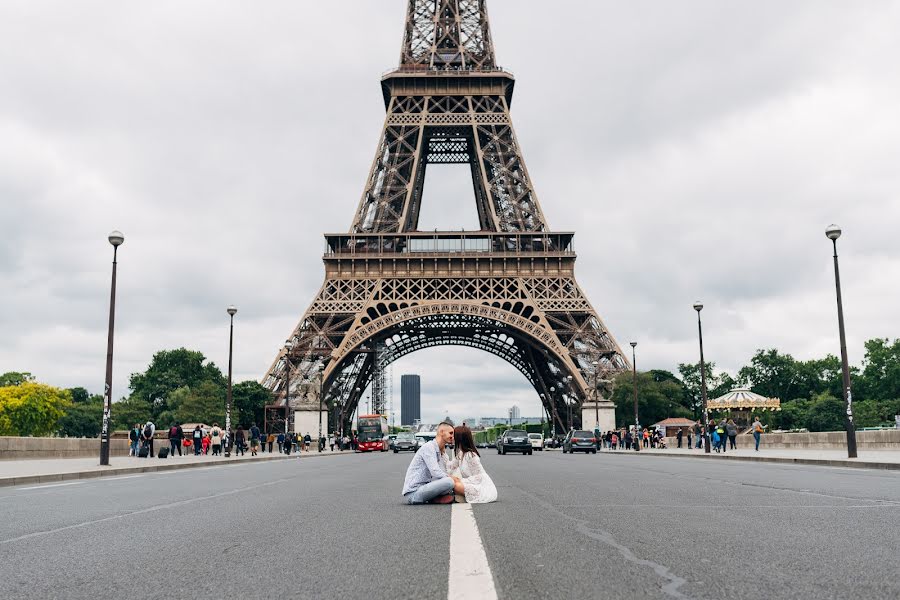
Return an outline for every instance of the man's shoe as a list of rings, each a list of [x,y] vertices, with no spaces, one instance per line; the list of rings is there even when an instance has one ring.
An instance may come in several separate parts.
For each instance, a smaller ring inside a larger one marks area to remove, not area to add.
[[[448,504],[456,502],[453,494],[449,494],[447,495],[440,496],[430,501],[430,503],[435,504]]]

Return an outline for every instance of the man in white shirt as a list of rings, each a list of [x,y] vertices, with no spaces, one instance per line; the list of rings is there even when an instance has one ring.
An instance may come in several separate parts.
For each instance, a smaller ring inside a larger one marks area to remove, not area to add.
[[[454,441],[454,429],[450,423],[442,422],[438,427],[435,439],[424,444],[416,453],[407,471],[402,494],[409,504],[415,504],[438,503],[442,504],[455,502],[453,494],[455,489],[463,490],[462,481],[457,477],[452,477],[445,471],[443,456],[446,445]]]

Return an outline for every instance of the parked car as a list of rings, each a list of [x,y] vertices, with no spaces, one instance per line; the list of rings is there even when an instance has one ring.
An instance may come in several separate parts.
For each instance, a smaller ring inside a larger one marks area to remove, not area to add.
[[[508,452],[519,452],[530,455],[534,452],[526,431],[510,429],[503,433],[497,444],[498,453],[504,455]]]
[[[544,439],[542,433],[529,433],[528,435],[531,445],[534,450],[542,451],[544,447]]]
[[[420,446],[418,437],[411,433],[399,433],[393,443],[393,452],[397,453],[401,451],[409,451],[416,452]]]
[[[596,439],[591,432],[583,430],[570,430],[563,442],[563,453],[573,453],[579,451],[596,454],[597,450],[596,445]]]

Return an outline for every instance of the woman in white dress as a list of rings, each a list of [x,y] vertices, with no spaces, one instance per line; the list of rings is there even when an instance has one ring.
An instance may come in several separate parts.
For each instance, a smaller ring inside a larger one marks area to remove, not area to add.
[[[484,470],[480,459],[480,455],[475,445],[471,430],[466,425],[454,428],[454,437],[455,449],[454,454],[448,465],[448,472],[457,475],[462,478],[465,498],[468,503],[487,503],[496,501],[498,497],[498,492],[491,478]]]

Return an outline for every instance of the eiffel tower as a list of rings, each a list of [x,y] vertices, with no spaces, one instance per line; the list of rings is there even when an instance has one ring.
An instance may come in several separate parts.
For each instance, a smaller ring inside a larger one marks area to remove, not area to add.
[[[296,430],[308,431],[325,417],[333,431],[342,431],[370,383],[372,387],[372,413],[385,411],[385,367],[398,358],[422,349],[445,345],[466,346],[490,352],[517,368],[535,389],[554,428],[562,432],[573,426],[613,428],[615,407],[607,399],[612,375],[629,368],[629,362],[575,280],[574,233],[552,231],[547,225],[509,117],[515,77],[497,66],[485,0],[409,0],[399,69],[385,75],[381,82],[387,115],[366,186],[349,233],[326,235],[325,282],[262,381],[286,413],[293,415]],[[417,229],[427,167],[466,163],[470,168],[480,231],[421,231]]]

